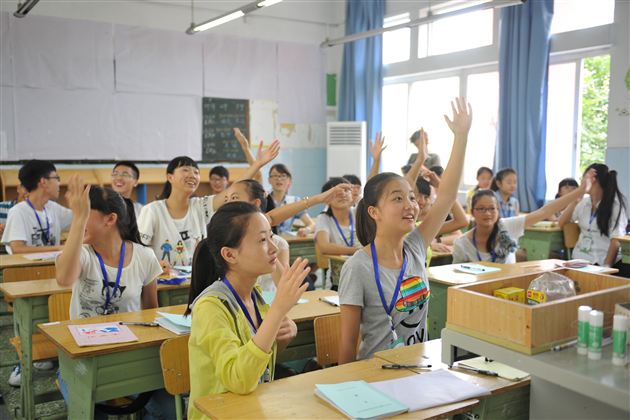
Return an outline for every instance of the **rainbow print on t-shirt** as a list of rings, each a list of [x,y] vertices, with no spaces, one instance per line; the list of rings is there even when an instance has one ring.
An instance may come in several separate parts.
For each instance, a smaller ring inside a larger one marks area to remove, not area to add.
[[[404,280],[401,284],[400,292],[402,296],[396,303],[395,308],[400,312],[408,312],[418,307],[426,302],[429,298],[430,292],[423,280],[418,275]]]

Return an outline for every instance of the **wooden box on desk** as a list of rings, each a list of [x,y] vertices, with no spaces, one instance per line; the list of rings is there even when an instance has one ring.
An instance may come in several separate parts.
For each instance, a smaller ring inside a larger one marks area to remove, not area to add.
[[[447,321],[447,328],[526,354],[535,354],[549,350],[553,346],[577,338],[577,310],[580,305],[587,305],[604,312],[604,327],[611,327],[615,304],[619,302],[630,301],[630,279],[601,274],[590,273],[568,269],[553,270],[575,281],[577,296],[536,305],[530,305],[502,299],[493,296],[494,290],[506,287],[517,287],[527,290],[531,281],[541,275],[541,272],[457,286],[448,288]]]

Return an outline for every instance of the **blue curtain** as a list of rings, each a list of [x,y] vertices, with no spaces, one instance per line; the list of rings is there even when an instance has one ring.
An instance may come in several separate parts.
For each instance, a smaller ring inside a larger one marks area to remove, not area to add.
[[[344,48],[342,70],[340,82],[339,115],[339,121],[366,121],[368,138],[372,139],[381,128],[382,86],[383,82],[382,59],[382,37],[380,35],[344,44]],[[385,14],[385,0],[347,0],[346,7],[346,35],[382,28]],[[371,164],[368,152],[368,169]]]
[[[500,99],[499,114],[499,131],[495,159],[495,169],[511,167],[518,172],[518,188],[517,193],[522,211],[533,211],[544,203],[546,188],[545,158],[546,138],[547,88],[551,22],[553,15],[553,0],[531,0],[524,4],[502,9],[501,16],[499,48]]]

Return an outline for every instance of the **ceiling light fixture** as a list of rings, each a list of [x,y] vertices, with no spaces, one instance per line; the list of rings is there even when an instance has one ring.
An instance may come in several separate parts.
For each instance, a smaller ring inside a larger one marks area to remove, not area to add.
[[[283,0],[265,0],[261,1],[256,1],[234,10],[228,12],[199,24],[192,22],[190,26],[186,31],[189,34],[194,34],[220,25],[242,17],[247,14],[260,9],[261,8],[270,6],[280,2]],[[191,12],[194,12],[194,5],[191,3]]]

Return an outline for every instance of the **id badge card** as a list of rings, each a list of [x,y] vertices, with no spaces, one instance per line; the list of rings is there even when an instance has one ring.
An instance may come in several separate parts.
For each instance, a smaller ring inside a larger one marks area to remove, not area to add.
[[[580,251],[584,253],[590,254],[592,250],[594,241],[592,233],[589,231],[583,235],[583,238],[580,245]]]
[[[404,347],[404,338],[397,335],[393,322],[393,321],[390,316],[391,333],[391,337],[389,345],[389,349],[393,349],[401,347]]]

